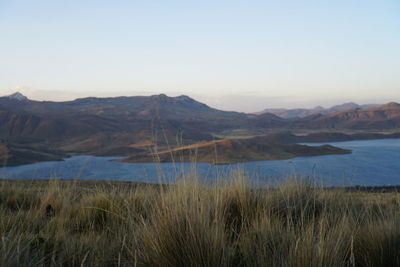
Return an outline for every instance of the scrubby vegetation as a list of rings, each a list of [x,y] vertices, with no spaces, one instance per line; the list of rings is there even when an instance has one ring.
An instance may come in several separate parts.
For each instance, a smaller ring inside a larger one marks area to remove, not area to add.
[[[205,185],[194,179],[184,179],[175,185],[153,185],[122,182],[40,180],[0,180],[0,266],[322,266],[400,266],[400,193],[379,193],[351,192],[344,189],[329,189],[313,186],[305,180],[289,178],[277,187],[269,189],[251,188],[242,174],[238,173],[232,181]]]

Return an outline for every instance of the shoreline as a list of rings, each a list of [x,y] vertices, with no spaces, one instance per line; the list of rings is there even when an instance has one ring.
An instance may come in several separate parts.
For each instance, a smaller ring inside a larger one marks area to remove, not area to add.
[[[58,182],[66,184],[72,184],[86,187],[97,186],[107,186],[126,187],[127,189],[141,187],[163,188],[173,186],[176,184],[170,184],[150,182],[131,181],[121,180],[107,180],[85,179],[57,178],[51,179],[45,178],[41,179],[31,178],[0,178],[0,184],[5,183],[16,184],[29,183],[33,185],[46,185],[52,182]],[[318,188],[326,190],[343,190],[347,192],[380,193],[387,193],[400,192],[400,184],[398,185],[392,185],[370,186],[357,185],[349,186],[329,186],[323,187],[324,186],[309,187],[312,188]],[[273,187],[265,187],[263,188],[258,188],[253,190],[273,190]]]

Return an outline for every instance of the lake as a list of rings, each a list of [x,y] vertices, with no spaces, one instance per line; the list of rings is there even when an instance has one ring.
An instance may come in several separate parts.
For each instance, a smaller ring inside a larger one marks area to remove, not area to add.
[[[252,180],[261,183],[268,183],[277,179],[290,175],[309,177],[320,180],[326,185],[368,185],[372,186],[385,185],[400,185],[400,139],[386,139],[382,140],[372,140],[337,142],[328,143],[338,147],[352,150],[353,154],[306,157],[299,157],[288,160],[262,161],[216,166],[206,163],[125,163],[114,161],[117,157],[98,157],[81,155],[68,158],[63,161],[43,162],[19,166],[0,168],[0,177],[7,178],[67,178],[119,180],[154,182],[174,182],[175,176],[181,176],[189,172],[194,173],[206,180],[223,179],[220,177],[228,177],[231,172],[238,169],[245,172]],[[320,145],[318,142],[308,145]]]

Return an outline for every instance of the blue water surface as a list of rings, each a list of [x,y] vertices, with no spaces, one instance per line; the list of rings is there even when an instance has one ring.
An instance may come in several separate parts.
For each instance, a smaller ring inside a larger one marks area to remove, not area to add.
[[[183,176],[188,173],[197,175],[203,179],[208,180],[220,179],[230,176],[231,172],[239,169],[247,174],[251,180],[264,183],[268,183],[289,175],[308,177],[322,181],[326,185],[369,185],[373,186],[386,185],[400,185],[400,139],[386,139],[382,140],[373,140],[338,142],[328,143],[338,147],[352,150],[353,154],[339,155],[332,155],[308,157],[299,157],[288,160],[260,161],[237,164],[216,166],[206,163],[126,163],[115,161],[116,157],[73,156],[62,161],[42,162],[20,166],[0,168],[0,178],[68,178],[112,180],[122,180],[152,182],[174,182],[175,178]],[[319,145],[327,143],[314,143],[308,145]]]

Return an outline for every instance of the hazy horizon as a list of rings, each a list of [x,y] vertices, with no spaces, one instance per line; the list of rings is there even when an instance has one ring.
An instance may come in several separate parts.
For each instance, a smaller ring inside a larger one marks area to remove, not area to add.
[[[10,1],[0,2],[0,30],[2,37],[0,44],[0,57],[2,61],[0,68],[0,94],[4,95],[20,91],[32,99],[61,101],[90,96],[149,95],[164,93],[171,96],[185,94],[219,109],[249,112],[256,112],[266,108],[309,108],[320,105],[326,107],[347,102],[355,102],[360,104],[381,103],[400,100],[400,9],[400,2],[392,0],[376,1],[344,1],[324,2],[308,0],[300,3],[294,0],[274,1],[136,1]]]

